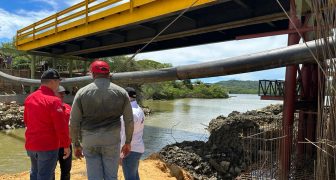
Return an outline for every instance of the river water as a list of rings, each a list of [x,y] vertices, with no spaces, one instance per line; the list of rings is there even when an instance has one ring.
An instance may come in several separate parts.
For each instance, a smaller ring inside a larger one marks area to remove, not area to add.
[[[261,101],[257,95],[230,95],[233,97],[226,99],[182,99],[166,101],[145,101],[143,104],[153,110],[153,114],[145,119],[144,141],[146,148],[143,158],[154,152],[158,151],[163,147],[168,144],[176,142],[181,142],[185,140],[202,140],[206,141],[209,135],[205,129],[206,125],[213,119],[220,115],[226,116],[233,111],[238,111],[243,112],[250,110],[259,109],[268,105],[282,103],[282,101]],[[0,131],[0,173],[14,173],[24,171],[28,171],[30,166],[29,160],[24,149],[24,128],[11,131]]]

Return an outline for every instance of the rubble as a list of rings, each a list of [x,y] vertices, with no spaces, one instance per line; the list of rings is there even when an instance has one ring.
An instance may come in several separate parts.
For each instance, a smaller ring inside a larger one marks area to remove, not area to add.
[[[24,126],[23,117],[24,107],[19,105],[19,104],[14,101],[13,101],[9,103],[0,103],[0,130],[9,129],[23,128]]]
[[[169,164],[175,164],[187,170],[193,177],[195,179],[203,180],[204,179],[233,179],[241,173],[245,169],[248,160],[244,158],[244,147],[242,138],[247,131],[250,133],[255,130],[256,132],[265,125],[273,123],[279,123],[282,119],[282,105],[271,105],[259,110],[248,111],[244,113],[234,111],[227,116],[219,116],[215,119],[211,120],[207,129],[210,133],[210,136],[207,142],[195,141],[190,142],[186,141],[169,145],[163,148],[159,153],[162,159]]]
[[[147,116],[148,116],[152,114],[152,112],[150,108],[146,107],[141,107],[146,117]]]

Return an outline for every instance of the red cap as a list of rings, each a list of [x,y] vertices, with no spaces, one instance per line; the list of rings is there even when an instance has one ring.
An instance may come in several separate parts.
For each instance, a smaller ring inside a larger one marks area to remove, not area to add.
[[[93,73],[101,74],[105,74],[110,73],[110,67],[108,63],[104,61],[100,60],[96,60],[92,62],[90,66],[90,71]]]

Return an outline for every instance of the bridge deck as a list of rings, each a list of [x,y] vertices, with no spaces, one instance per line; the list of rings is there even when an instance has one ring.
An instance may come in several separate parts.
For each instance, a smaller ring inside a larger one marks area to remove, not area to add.
[[[84,1],[22,29],[17,32],[17,46],[19,50],[37,51],[61,55],[72,55],[86,57],[99,57],[110,56],[133,53],[161,31],[164,28],[181,12],[195,2],[194,6],[181,17],[149,46],[143,51],[150,51],[225,41],[238,39],[247,35],[255,34],[259,33],[280,32],[288,29],[288,19],[282,11],[276,1],[264,0],[173,0],[132,0],[127,2],[119,0],[106,0],[98,4],[94,4],[95,0],[88,0],[88,4]],[[287,11],[289,8],[289,0],[280,0]]]

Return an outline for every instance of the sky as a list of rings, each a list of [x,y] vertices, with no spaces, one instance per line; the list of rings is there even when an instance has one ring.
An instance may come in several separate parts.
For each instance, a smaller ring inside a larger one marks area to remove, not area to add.
[[[149,59],[164,63],[170,63],[174,66],[185,65],[211,61],[221,59],[249,54],[287,46],[287,35],[280,35],[282,36],[277,36],[243,40],[218,43],[174,49],[145,53],[141,53],[136,56],[136,59]],[[17,30],[29,25],[33,23],[81,1],[82,0],[4,0],[0,0],[0,42],[10,41],[15,35]],[[199,79],[208,83],[212,83],[224,80],[256,80],[269,79],[273,80],[278,79],[284,80],[285,68],[278,68],[269,70],[232,75]],[[98,0],[98,2],[105,1],[103,0]]]

